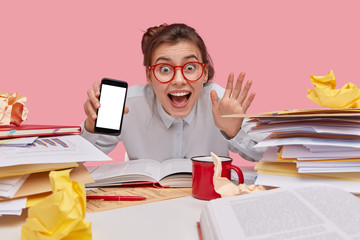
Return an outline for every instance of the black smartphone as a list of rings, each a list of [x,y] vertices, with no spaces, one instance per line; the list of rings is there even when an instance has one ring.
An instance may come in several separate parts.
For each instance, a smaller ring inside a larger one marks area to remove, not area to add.
[[[126,99],[128,86],[127,82],[108,78],[103,78],[101,82],[100,89],[100,94],[99,98],[100,104],[100,108],[97,109],[97,118],[95,122],[94,132],[103,134],[118,135],[121,133],[121,129]]]

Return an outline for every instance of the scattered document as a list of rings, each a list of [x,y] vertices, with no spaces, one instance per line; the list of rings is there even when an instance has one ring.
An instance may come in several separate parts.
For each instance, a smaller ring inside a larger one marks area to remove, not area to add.
[[[14,146],[23,147],[33,143],[38,137],[28,137],[24,138],[19,138],[1,139],[0,141],[0,145],[3,146]]]
[[[259,174],[254,184],[260,185],[278,187],[295,187],[300,186],[306,184],[328,184],[329,186],[333,186],[355,194],[360,194],[360,182],[358,181],[335,179],[336,178],[329,179],[331,178],[319,178],[301,177],[285,176],[277,175]]]
[[[293,110],[259,114],[251,116],[251,121],[255,124],[249,132],[254,134],[265,133],[269,134],[269,136],[257,143],[254,147],[267,147],[268,149],[264,154],[262,159],[255,167],[258,172],[258,177],[255,183],[270,186],[284,186],[291,183],[291,186],[308,182],[327,182],[331,180],[326,178],[336,178],[331,181],[338,181],[334,183],[343,188],[353,192],[358,192],[360,165],[360,108],[352,108],[350,109],[323,109]]]
[[[218,199],[208,202],[202,211],[200,219],[201,232],[204,240],[224,239],[228,240],[249,239],[358,239],[360,236],[360,229],[358,224],[360,221],[360,199],[347,192],[335,187],[318,185],[306,185],[293,189],[282,188],[250,194]]]
[[[16,215],[20,216],[22,212],[22,208],[23,210],[26,206],[26,204],[27,198],[20,198],[18,199],[11,200],[5,201],[0,201],[0,215]]]
[[[323,166],[319,167],[298,167],[298,172],[301,173],[329,173],[334,172],[332,173],[341,172],[360,172],[360,167],[353,166],[347,167],[338,167],[340,166],[332,167],[326,167]]]
[[[307,146],[318,145],[332,147],[350,147],[360,149],[360,141],[358,140],[344,140],[330,139],[316,138],[298,137],[295,137],[291,138],[283,138],[277,139],[273,138],[265,139],[254,146],[255,148],[266,147],[278,146],[287,145],[302,145]]]
[[[182,197],[189,196],[193,193],[191,188],[156,188],[152,187],[130,186],[125,187],[111,187],[95,189],[87,191],[87,195],[94,195],[117,196],[142,196],[147,198],[146,200],[138,201],[115,201],[93,200],[87,200],[86,208],[88,212],[96,212],[119,208],[126,207],[143,204],[147,203],[160,201]]]
[[[24,175],[16,176],[0,178],[0,197],[11,198],[12,198],[22,185],[28,177],[30,175],[28,174]]]
[[[334,159],[355,158],[360,158],[360,149],[353,148],[351,152],[350,150],[344,151],[336,151],[338,152],[327,151],[324,149],[326,151],[316,152],[312,152],[307,148],[301,145],[285,145],[282,152],[281,157],[284,158],[290,158],[307,159],[305,158],[311,159],[315,158],[320,157],[324,159],[330,158]]]
[[[35,173],[32,173],[26,180],[14,196],[14,198],[25,197],[36,194],[45,193],[51,191],[51,184],[49,178],[49,172],[39,172]],[[79,166],[72,169],[70,176],[71,180],[84,184],[93,182],[93,179],[83,164],[79,162]],[[0,200],[6,200],[6,198],[1,198],[0,196]]]
[[[67,135],[65,136],[38,138],[34,143],[29,146],[23,147],[16,147],[0,146],[0,167],[12,166],[16,165],[27,164],[50,163],[80,162],[91,161],[105,161],[112,160],[108,156],[82,137],[78,135]]]
[[[296,164],[297,168],[304,168],[323,167],[360,167],[360,161],[297,161]]]
[[[4,167],[0,167],[0,177],[6,177],[23,175],[32,173],[43,172],[53,170],[64,169],[76,167],[80,166],[76,163],[74,162],[70,162],[68,163],[54,163],[34,164],[29,164],[12,166]]]

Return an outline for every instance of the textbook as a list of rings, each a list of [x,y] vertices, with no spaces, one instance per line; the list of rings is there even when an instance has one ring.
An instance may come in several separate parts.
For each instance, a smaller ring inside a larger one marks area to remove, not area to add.
[[[360,230],[359,226],[360,218],[360,199],[350,193],[330,185],[308,185],[294,188],[281,188],[239,196],[215,199],[207,203],[202,211],[200,218],[200,232],[204,240],[223,239],[229,240],[242,239],[353,239],[359,239],[360,235]]]
[[[23,137],[42,136],[49,136],[58,135],[71,134],[80,133],[81,131],[81,127],[79,126],[75,126],[53,125],[29,125],[23,124],[19,126],[12,125],[0,126],[0,139],[5,138]]]
[[[95,181],[94,183],[87,184],[86,187],[98,187],[146,183],[150,183],[157,184],[164,187],[192,187],[192,163],[190,159],[180,159],[171,159],[161,162],[150,159],[141,159],[115,163],[103,164],[93,169],[90,166],[88,169]]]

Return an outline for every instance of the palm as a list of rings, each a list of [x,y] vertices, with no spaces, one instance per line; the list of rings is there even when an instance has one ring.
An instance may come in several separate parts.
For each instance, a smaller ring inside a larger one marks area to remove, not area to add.
[[[234,75],[230,73],[228,80],[225,92],[223,97],[218,104],[218,98],[216,92],[212,90],[211,97],[213,105],[213,113],[214,121],[217,127],[221,130],[225,132],[228,136],[233,137],[238,133],[241,127],[244,118],[225,118],[221,115],[238,114],[244,114],[247,110],[255,96],[254,92],[247,96],[252,83],[252,82],[248,80],[243,90],[242,91],[242,86],[245,75],[246,74],[242,73],[238,77],[234,88],[233,86]]]

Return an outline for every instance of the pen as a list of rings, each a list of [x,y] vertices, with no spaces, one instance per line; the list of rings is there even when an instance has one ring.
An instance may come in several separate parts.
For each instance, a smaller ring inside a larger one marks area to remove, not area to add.
[[[138,196],[103,196],[93,195],[89,195],[85,197],[88,199],[102,199],[106,201],[133,201],[146,200],[146,197]]]

